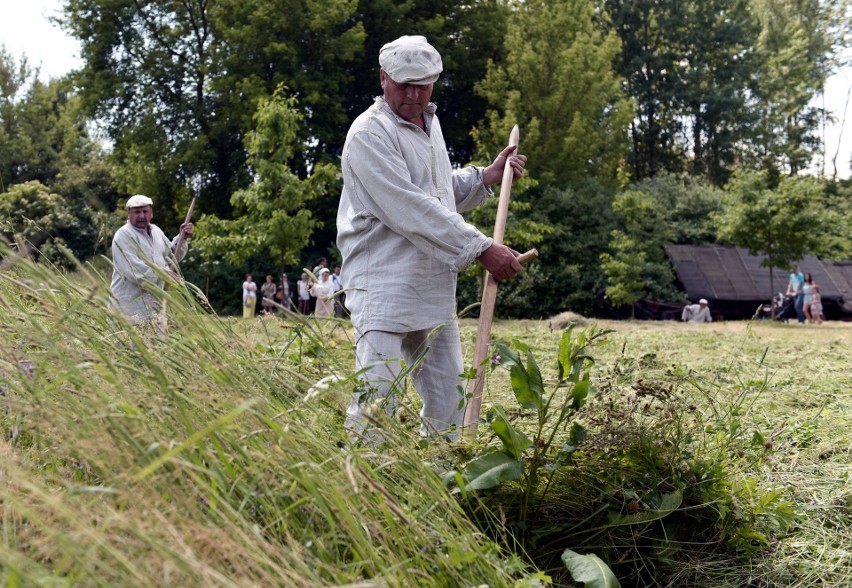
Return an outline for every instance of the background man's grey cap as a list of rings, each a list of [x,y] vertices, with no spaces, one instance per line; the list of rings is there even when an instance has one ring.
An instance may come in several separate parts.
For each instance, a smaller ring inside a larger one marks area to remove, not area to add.
[[[416,36],[403,36],[383,46],[379,54],[379,62],[381,67],[392,80],[399,83],[426,84],[435,83],[443,69],[441,57],[435,48],[429,44],[424,36],[414,35]]]
[[[140,207],[147,206],[153,206],[153,202],[151,198],[143,195],[134,195],[127,201],[126,206],[127,209]]]

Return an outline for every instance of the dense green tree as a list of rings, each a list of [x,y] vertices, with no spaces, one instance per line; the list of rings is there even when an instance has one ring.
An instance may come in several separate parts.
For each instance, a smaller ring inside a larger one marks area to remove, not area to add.
[[[610,233],[616,225],[612,209],[613,191],[592,179],[585,179],[568,187],[549,186],[529,198],[534,204],[530,217],[543,224],[550,224],[553,230],[545,235],[538,246],[540,257],[534,264],[543,272],[543,279],[534,287],[535,296],[528,296],[529,316],[549,316],[568,310],[587,315],[599,315],[607,311],[601,304],[599,292],[605,285],[599,262],[600,254],[607,251]]]
[[[614,301],[632,305],[631,296],[637,293],[654,300],[675,301],[683,298],[682,293],[677,289],[672,268],[665,251],[665,245],[672,243],[689,244],[713,243],[716,239],[716,228],[713,215],[723,211],[723,195],[721,190],[698,178],[661,174],[626,187],[615,196],[612,206],[618,229],[613,231],[608,253],[602,256],[607,283],[607,297]],[[625,266],[628,262],[637,264],[628,271]],[[608,294],[613,287],[615,291],[614,298]]]
[[[69,200],[51,191],[37,180],[11,186],[6,193],[0,193],[0,235],[8,242],[19,242],[26,248],[28,254],[65,266],[71,265],[64,250],[79,258],[87,258],[93,255],[97,246],[98,230],[95,217],[89,209],[74,208]]]
[[[259,100],[269,96],[280,83],[286,83],[300,98],[307,114],[305,121],[331,121],[339,131],[344,114],[338,99],[349,78],[346,69],[361,41],[360,26],[351,22],[356,3],[351,0],[330,0],[319,2],[291,0],[205,1],[155,0],[143,3],[132,0],[68,0],[65,9],[65,28],[80,40],[84,64],[77,77],[90,114],[105,122],[128,192],[143,192],[157,198],[162,216],[180,218],[194,189],[198,192],[201,209],[225,217],[231,213],[230,194],[250,183],[243,140]],[[317,153],[325,153],[329,133],[304,123],[300,132],[301,144]],[[294,158],[311,159],[303,153],[294,152]]]
[[[794,174],[802,170],[813,157],[819,143],[816,132],[823,113],[810,105],[825,79],[834,51],[843,44],[836,32],[841,0],[713,0],[680,2],[644,0],[608,0],[604,3],[622,42],[622,52],[615,64],[628,83],[628,93],[636,102],[636,114],[631,128],[633,145],[629,161],[638,180],[664,170],[702,175],[723,186],[738,160]]]
[[[645,254],[634,240],[620,231],[612,231],[610,245],[613,253],[606,252],[601,254],[600,259],[603,272],[606,279],[606,297],[616,306],[629,305],[631,309],[631,318],[635,318],[635,303],[642,298],[648,296],[650,283],[646,275],[645,269],[646,261]]]
[[[593,3],[583,0],[533,0],[525,2],[513,2],[505,40],[506,59],[490,65],[486,77],[477,88],[489,101],[488,124],[482,131],[484,143],[492,153],[505,144],[514,125],[520,125],[522,151],[530,156],[528,169],[543,185],[562,184],[588,176],[612,183],[626,146],[626,130],[633,113],[621,93],[620,80],[612,71],[612,63],[620,48],[617,34],[602,32],[597,20],[600,16]]]
[[[234,193],[232,203],[238,214],[232,219],[221,219],[212,215],[205,215],[197,222],[199,235],[193,246],[200,256],[209,260],[221,258],[232,264],[243,264],[253,255],[264,254],[282,267],[297,262],[299,252],[309,241],[317,222],[311,210],[311,204],[338,186],[338,174],[335,167],[329,164],[316,164],[307,178],[301,179],[288,165],[298,144],[298,130],[302,118],[295,97],[286,97],[281,89],[268,100],[262,100],[255,118],[256,127],[246,138],[249,161],[255,180],[249,187]]]
[[[687,120],[688,144],[692,153],[688,169],[692,174],[706,177],[718,186],[725,183],[740,153],[740,142],[751,138],[755,115],[748,101],[749,83],[758,72],[758,61],[754,54],[754,43],[759,29],[749,10],[748,0],[702,0],[688,2],[683,6],[686,25],[678,31],[675,41],[680,58],[678,70],[679,90],[678,107]]]
[[[760,25],[760,33],[754,46],[760,63],[760,74],[753,83],[759,120],[751,157],[756,165],[794,175],[805,169],[819,150],[821,139],[818,133],[820,123],[825,115],[820,109],[812,105],[814,96],[821,91],[830,72],[835,44],[840,40],[835,38],[835,27],[838,11],[845,2],[818,0],[751,0],[752,10]]]
[[[716,239],[716,227],[712,215],[723,209],[723,192],[705,180],[683,174],[661,174],[655,177],[638,182],[617,194],[613,208],[626,233],[642,242],[660,244],[670,243],[689,244],[713,243]]]
[[[56,208],[49,200],[60,195],[64,200],[61,211],[42,224],[61,228],[60,241],[70,246],[76,255],[84,257],[103,252],[108,244],[109,230],[100,230],[97,246],[92,246],[90,233],[93,222],[106,229],[107,212],[113,209],[119,198],[114,171],[105,152],[90,136],[79,98],[68,80],[57,79],[44,83],[39,80],[36,72],[27,66],[25,58],[18,62],[0,48],[0,193],[8,191],[16,198],[28,198],[43,210]],[[50,248],[50,237],[35,233],[27,236]],[[35,181],[40,188],[36,190],[33,184],[20,195],[13,187]],[[82,232],[79,238],[67,233],[76,225]],[[74,223],[64,218],[66,213],[78,218]],[[58,255],[49,255],[53,259],[59,259]]]
[[[25,58],[20,63],[0,48],[0,187],[35,180],[47,185],[54,183],[60,173],[74,166],[81,166],[91,159],[102,155],[96,145],[89,137],[86,127],[87,120],[80,111],[80,102],[67,80],[53,80],[46,84],[37,79],[37,72],[28,68]]]
[[[813,204],[817,207],[824,207],[826,218],[825,226],[826,232],[825,236],[814,251],[815,254],[828,259],[839,260],[852,260],[852,178],[847,180],[827,182],[825,186],[824,197],[820,202]]]
[[[776,188],[771,188],[769,174],[765,171],[755,171],[742,169],[735,172],[725,190],[725,210],[716,216],[720,239],[745,248],[753,255],[765,255],[762,265],[769,268],[787,268],[792,262],[800,259],[806,254],[819,249],[829,226],[823,205],[823,191],[818,181],[810,177],[783,177]],[[775,291],[771,271],[769,298]]]
[[[20,180],[22,174],[28,165],[21,153],[20,142],[22,133],[20,127],[18,113],[18,105],[27,88],[35,79],[35,75],[29,68],[25,58],[19,63],[6,51],[4,47],[0,46],[0,191],[4,191],[12,184]]]
[[[634,100],[635,115],[630,127],[631,146],[628,162],[636,180],[654,176],[660,171],[677,172],[685,170],[687,150],[681,139],[683,131],[683,118],[678,108],[678,90],[680,86],[677,79],[679,52],[673,40],[676,31],[685,27],[684,13],[677,8],[682,4],[674,0],[606,0],[604,5],[611,19],[612,26],[621,40],[621,51],[615,60],[616,70],[625,80],[626,94]]]

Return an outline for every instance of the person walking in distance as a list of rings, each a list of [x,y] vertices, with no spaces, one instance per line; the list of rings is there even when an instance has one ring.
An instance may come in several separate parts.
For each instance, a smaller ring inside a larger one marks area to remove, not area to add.
[[[804,296],[803,289],[805,281],[804,277],[797,264],[792,264],[789,279],[786,296],[793,299],[799,325],[800,324],[805,324],[804,303]]]

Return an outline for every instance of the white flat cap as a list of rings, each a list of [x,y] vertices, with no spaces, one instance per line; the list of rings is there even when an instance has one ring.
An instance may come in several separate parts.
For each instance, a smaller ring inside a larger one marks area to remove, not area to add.
[[[143,195],[135,195],[128,199],[126,206],[127,209],[148,206],[153,206],[153,202],[151,198]]]
[[[381,67],[392,80],[399,83],[426,84],[435,83],[443,69],[441,57],[435,48],[428,43],[425,37],[418,35],[413,36],[403,36],[383,46],[380,51],[379,62]]]
[[[708,303],[709,302],[705,299],[703,298],[699,300],[699,304],[702,304],[707,305]]]

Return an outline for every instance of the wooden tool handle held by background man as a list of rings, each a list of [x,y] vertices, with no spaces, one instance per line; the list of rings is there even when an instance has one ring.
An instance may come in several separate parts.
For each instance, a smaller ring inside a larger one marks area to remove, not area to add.
[[[177,254],[186,239],[185,232],[181,228],[174,250],[176,256]],[[190,204],[188,211],[185,218],[184,224],[191,222],[192,217],[196,201],[196,197],[193,197]]]

